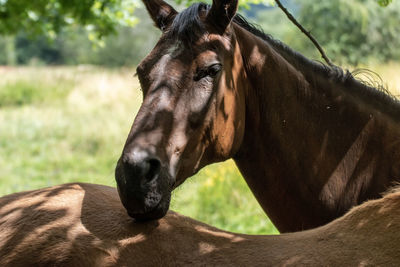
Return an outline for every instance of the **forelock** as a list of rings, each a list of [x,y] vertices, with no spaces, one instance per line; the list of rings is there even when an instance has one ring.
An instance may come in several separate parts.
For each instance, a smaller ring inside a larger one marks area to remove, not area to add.
[[[199,39],[206,31],[205,26],[199,14],[205,14],[209,11],[210,7],[209,5],[202,3],[196,3],[181,12],[175,17],[169,30],[168,34],[170,38],[176,38],[185,43],[191,43]]]

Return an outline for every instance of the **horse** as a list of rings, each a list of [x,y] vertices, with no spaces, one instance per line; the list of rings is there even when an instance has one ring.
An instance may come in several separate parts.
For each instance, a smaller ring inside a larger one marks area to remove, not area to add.
[[[324,226],[307,231],[277,235],[249,235],[226,232],[171,211],[162,219],[144,222],[138,222],[129,217],[121,203],[116,188],[98,185],[77,183],[62,185],[0,197],[0,266],[176,266],[219,266],[224,265],[255,266],[287,266],[291,265],[322,266],[398,266],[400,262],[400,189],[388,194],[382,199],[372,200],[354,208],[344,216]]]
[[[232,158],[261,206],[280,232],[293,232],[323,225],[341,216],[352,207],[368,199],[374,199],[400,179],[400,103],[393,97],[383,91],[360,82],[347,71],[310,60],[259,30],[237,14],[237,0],[214,0],[211,6],[197,2],[179,13],[163,0],[143,0],[148,12],[162,33],[158,43],[136,68],[143,93],[143,102],[131,128],[115,170],[115,176],[121,200],[129,215],[139,220],[157,219],[165,215],[168,210],[172,191],[204,166]]]

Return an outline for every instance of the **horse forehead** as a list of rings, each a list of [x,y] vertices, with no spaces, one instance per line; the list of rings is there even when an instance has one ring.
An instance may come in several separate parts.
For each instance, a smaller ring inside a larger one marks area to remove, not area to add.
[[[176,39],[172,41],[168,44],[167,52],[173,57],[178,57],[187,53],[188,52],[192,54],[197,54],[208,49],[214,49],[217,47],[222,47],[226,49],[231,48],[231,40],[230,36],[224,36],[217,34],[213,33],[205,32],[192,41],[185,40],[181,39]]]
[[[179,69],[187,71],[188,65],[190,65],[199,58],[208,58],[211,51],[214,51],[215,47],[220,47],[224,50],[230,50],[231,46],[230,41],[228,38],[213,34],[206,34],[194,43],[191,44],[178,39],[174,40],[170,40],[166,43],[165,41],[158,50],[156,48],[157,53],[154,53],[146,62],[153,62],[153,64],[143,64],[149,66],[150,66],[154,75],[158,77],[164,76],[166,74],[171,72],[176,73]]]
[[[172,58],[176,58],[183,54],[185,48],[184,43],[178,40],[174,42],[167,48],[167,55],[171,56],[169,57]]]
[[[184,49],[183,45],[177,41],[171,42],[163,41],[155,47],[153,49],[147,57],[146,57],[139,63],[138,68],[143,72],[151,72],[156,66],[163,65],[167,64],[170,59],[176,58],[183,53]]]
[[[154,66],[151,71],[151,76],[156,79],[155,80],[156,84],[158,81],[158,83],[162,82],[159,80],[164,78],[168,73],[168,69],[169,71],[168,65],[171,61],[171,55],[168,53],[160,57],[156,64]]]
[[[185,60],[182,60],[183,56],[176,56],[177,51],[174,50],[164,54],[158,59],[156,64],[153,65],[151,70],[150,75],[152,82],[152,86],[156,87],[163,86],[167,86],[173,87],[182,81],[186,75],[188,68],[191,68]]]
[[[190,63],[188,59],[193,57],[193,53],[187,49],[190,49],[182,42],[178,40],[178,41],[171,42],[168,46],[161,51],[156,56],[157,63],[155,64],[160,68],[173,67],[168,69],[171,70],[178,65],[182,66],[183,65],[187,65],[185,64]]]

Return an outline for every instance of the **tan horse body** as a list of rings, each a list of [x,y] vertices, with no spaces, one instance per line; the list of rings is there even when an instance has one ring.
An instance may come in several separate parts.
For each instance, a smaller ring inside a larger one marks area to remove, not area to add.
[[[121,204],[116,189],[104,186],[87,184],[68,184],[59,186],[0,197],[0,266],[115,266],[208,265],[239,265],[244,266],[267,265],[356,266],[373,265],[400,266],[400,192],[388,194],[384,198],[367,202],[353,209],[344,216],[324,226],[308,231],[271,236],[255,236],[231,233],[220,230],[171,211],[161,220],[144,223],[136,223],[129,217]]]

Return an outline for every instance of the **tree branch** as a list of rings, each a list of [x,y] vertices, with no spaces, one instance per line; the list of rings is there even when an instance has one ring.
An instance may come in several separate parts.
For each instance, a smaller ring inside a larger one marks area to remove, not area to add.
[[[323,58],[329,66],[334,66],[334,65],[326,55],[324,51],[317,41],[311,34],[311,33],[306,30],[293,16],[281,3],[280,0],[275,0],[275,1],[280,9],[284,12],[289,19],[291,21],[309,38],[318,50]]]

